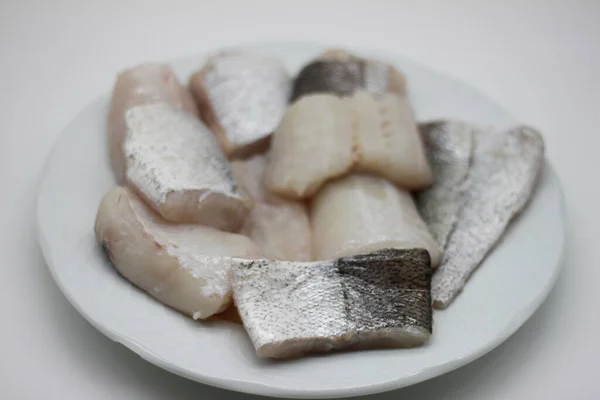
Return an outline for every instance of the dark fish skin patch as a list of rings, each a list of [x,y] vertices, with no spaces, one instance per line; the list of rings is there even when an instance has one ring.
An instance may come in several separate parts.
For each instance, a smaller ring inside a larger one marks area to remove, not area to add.
[[[336,260],[309,262],[298,262],[259,260],[237,260],[233,268],[233,286],[235,302],[246,329],[260,357],[285,358],[297,356],[309,352],[333,351],[346,348],[411,347],[426,342],[432,331],[431,284],[432,268],[428,250],[416,248],[412,249],[386,249],[367,254],[341,258]]]
[[[357,331],[403,326],[418,325],[432,331],[432,310],[430,304],[430,291],[432,271],[429,253],[423,249],[400,250],[396,249],[387,249],[375,253],[351,257],[342,258],[336,261],[337,272],[342,278],[344,294],[347,304],[348,313],[347,317]]]
[[[332,93],[341,96],[349,96],[357,90],[365,86],[365,62],[357,60],[340,61],[334,60],[319,60],[308,64],[301,70],[294,82],[292,97],[292,102],[303,96],[310,94],[323,93]]]

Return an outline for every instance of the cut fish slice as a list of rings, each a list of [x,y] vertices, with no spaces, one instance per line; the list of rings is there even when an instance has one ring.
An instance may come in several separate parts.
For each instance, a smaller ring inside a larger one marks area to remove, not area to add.
[[[331,93],[340,96],[348,96],[359,90],[365,90],[376,95],[382,95],[389,92],[404,96],[406,89],[405,77],[390,65],[374,60],[365,59],[339,49],[333,49],[326,52],[302,68],[295,80],[292,97],[294,101],[306,95],[318,93]]]
[[[428,156],[435,178],[435,182],[430,188],[415,195],[416,204],[420,214],[434,237],[441,247],[445,248],[447,239],[454,226],[464,199],[463,196],[472,156],[474,127],[463,122],[442,121],[425,124],[419,128],[425,143]]]
[[[281,198],[268,191],[264,185],[263,178],[267,162],[265,156],[257,155],[247,160],[237,160],[232,163],[233,170],[241,185],[247,189],[254,202],[254,206],[241,232],[247,235],[257,243],[267,258],[272,259],[291,261],[312,261],[312,255],[311,230],[306,205],[302,202]]]
[[[353,121],[346,101],[330,94],[319,94],[304,97],[289,107],[272,138],[268,164],[265,176],[265,183],[270,190],[282,196],[293,198],[306,198],[314,194],[326,180],[342,175],[350,170],[353,164],[352,156],[352,127]]]
[[[406,98],[388,94],[384,95],[377,99],[365,91],[358,91],[351,97],[350,102],[355,120],[354,144],[355,158],[355,170],[371,172],[386,178],[401,187],[410,190],[422,189],[432,184],[433,176],[410,104]]]
[[[123,148],[127,160],[126,171],[127,180],[148,203],[167,220],[174,222],[197,223],[228,231],[235,231],[241,226],[248,213],[251,206],[250,200],[240,192],[229,164],[212,133],[196,118],[188,113],[175,109],[164,102],[133,107],[126,112],[126,121],[128,132]]]
[[[128,280],[161,302],[196,319],[202,319],[224,310],[231,302],[231,289],[230,280],[232,256],[247,258],[261,258],[260,249],[246,236],[219,231],[212,228],[195,225],[174,225],[167,222],[154,213],[129,189],[122,187],[113,187],[102,200],[97,213],[95,225],[95,232],[98,243],[103,245],[116,269]]]
[[[183,87],[179,83],[174,73],[168,66],[159,64],[145,64],[122,72],[118,76],[113,88],[112,97],[108,121],[108,133],[111,162],[113,170],[119,182],[123,182],[125,175],[125,161],[122,148],[127,131],[125,116],[127,110],[137,105],[148,104],[159,102],[163,102],[193,114],[197,114],[197,109],[191,94]]]
[[[535,189],[543,163],[544,153],[544,144],[541,135],[534,129],[525,126],[521,126],[510,130],[501,132],[478,132],[475,137],[475,147],[472,166],[468,178],[468,184],[464,198],[464,202],[453,231],[449,237],[442,262],[432,279],[432,294],[434,308],[446,308],[462,289],[470,275],[482,261],[502,236],[510,222],[524,209]]]
[[[440,248],[428,230],[427,226],[418,213],[410,193],[396,187],[382,177],[364,174],[353,174],[337,180],[328,182],[311,201],[310,215],[313,237],[313,247],[316,260],[326,260],[367,253],[387,248],[407,249],[412,248],[423,248],[428,251],[434,268],[440,261]]]
[[[287,107],[291,91],[291,79],[282,63],[274,58],[243,52],[225,52],[212,57],[202,69],[191,77],[190,84],[193,95],[198,103],[202,118],[207,125],[215,132],[226,154],[232,157],[241,157],[266,149],[269,137],[279,123]]]
[[[329,94],[306,95],[289,107],[273,136],[269,162],[266,174],[266,186],[279,195],[294,198],[310,198],[328,180],[344,175],[353,170],[373,172],[390,180],[399,186],[411,190],[423,189],[432,183],[433,177],[411,108],[406,99],[393,95],[384,95],[377,99],[365,91],[358,91],[352,97],[342,98]]]
[[[232,280],[235,301],[247,331],[259,357],[282,358],[296,357],[309,352],[323,352],[348,348],[411,347],[420,345],[428,341],[432,330],[432,314],[430,292],[431,267],[428,252],[422,249],[394,250],[389,249],[370,254],[329,261],[305,263],[261,260],[251,261],[234,261]]]

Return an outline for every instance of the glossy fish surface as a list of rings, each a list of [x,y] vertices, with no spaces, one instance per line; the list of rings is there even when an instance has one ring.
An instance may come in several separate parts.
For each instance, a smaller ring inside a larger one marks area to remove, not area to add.
[[[311,197],[325,181],[346,173],[353,167],[353,124],[352,111],[347,104],[347,100],[328,94],[317,94],[304,97],[289,107],[272,138],[268,164],[265,174],[265,182],[268,189],[284,197],[302,199]]]
[[[276,59],[248,52],[225,52],[212,57],[202,69],[190,78],[190,87],[198,105],[203,120],[216,134],[222,147],[228,156],[236,157],[249,155],[266,147],[266,141],[279,123],[287,107],[291,89],[291,79],[282,63]]]
[[[405,93],[405,78],[391,66],[385,63],[356,56],[341,50],[330,50],[320,56],[303,67],[294,81],[292,102],[306,95],[318,93],[329,93],[341,96],[351,96],[355,91],[364,90],[375,95],[381,95],[391,92],[401,95]]]
[[[348,348],[411,347],[420,345],[428,341],[432,331],[432,314],[430,292],[431,267],[428,252],[422,249],[387,250],[329,261],[305,263],[261,260],[251,261],[234,260],[232,279],[235,301],[243,322],[259,357],[282,358],[296,357],[311,352],[325,352]]]
[[[175,108],[183,110],[195,115],[197,114],[196,104],[187,89],[181,86],[174,73],[167,65],[147,63],[121,72],[118,76],[113,88],[108,121],[108,137],[110,152],[111,164],[118,181],[123,182],[125,175],[125,161],[122,148],[127,131],[125,116],[126,112],[131,108],[138,105],[149,104],[160,102],[166,103]]]
[[[472,165],[469,172],[463,203],[452,232],[448,238],[442,261],[432,279],[432,295],[434,308],[445,308],[460,293],[471,274],[485,258],[504,233],[510,222],[524,209],[535,190],[542,167],[544,156],[544,142],[539,132],[527,126],[520,126],[504,131],[493,131],[481,130],[476,133]]]
[[[440,261],[440,249],[417,210],[410,192],[398,188],[384,178],[370,174],[354,173],[343,178],[326,183],[312,200],[310,207],[311,224],[313,232],[313,247],[317,261],[368,253],[387,248],[405,249],[416,248],[423,248],[428,251],[434,268]]]
[[[354,170],[374,173],[387,179],[402,188],[409,190],[417,190],[425,188],[433,183],[433,175],[426,154],[423,142],[418,130],[411,105],[406,98],[390,94],[386,94],[378,98],[364,91],[357,91],[348,101],[354,121],[353,143],[354,157]]]
[[[265,155],[256,155],[246,160],[236,160],[232,162],[233,171],[238,181],[245,187],[253,201],[254,206],[240,232],[246,234],[258,244],[267,258],[272,259],[290,261],[312,261],[312,239],[310,223],[306,206],[304,202],[282,198],[270,192],[264,185],[264,173],[267,163]]]
[[[464,200],[464,192],[466,188],[466,182],[470,167],[474,144],[473,135],[476,128],[471,125],[460,122],[436,122],[422,125],[420,129],[433,172],[434,182],[430,188],[415,194],[415,200],[420,214],[428,226],[432,234],[443,250],[445,246],[447,239],[455,224]]]
[[[230,165],[213,135],[200,120],[188,113],[175,109],[164,102],[133,107],[126,112],[126,122],[128,131],[123,148],[125,154],[127,182],[158,212],[167,220],[174,222],[197,223],[228,231],[234,231],[240,227],[249,211],[251,202],[239,189]]]
[[[111,189],[103,198],[96,215],[95,232],[98,243],[104,247],[116,269],[128,280],[161,302],[194,318],[206,318],[225,309],[231,302],[231,257],[254,258],[261,258],[262,254],[258,246],[245,236],[221,231],[211,228],[198,225],[182,224],[171,224],[149,209],[131,189],[118,186]]]
[[[266,173],[266,183],[269,189],[282,196],[303,199],[312,197],[325,182],[355,171],[370,172],[386,178],[400,187],[410,190],[424,189],[434,181],[421,137],[418,131],[411,106],[405,98],[389,94],[376,98],[364,91],[359,91],[348,97],[341,98],[331,94],[313,94],[304,96],[289,107],[272,138],[269,162]]]

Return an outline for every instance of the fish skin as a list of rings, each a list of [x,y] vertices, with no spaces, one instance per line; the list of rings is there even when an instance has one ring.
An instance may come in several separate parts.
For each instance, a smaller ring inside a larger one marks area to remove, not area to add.
[[[314,252],[316,260],[327,260],[367,253],[387,248],[425,248],[429,252],[433,267],[439,264],[441,255],[440,247],[430,233],[427,226],[419,214],[410,193],[395,186],[384,178],[370,174],[353,173],[340,179],[326,183],[312,200],[310,206],[310,218],[312,230]]]
[[[128,110],[125,117],[128,131],[123,147],[126,160],[126,181],[147,201],[150,206],[168,221],[187,223],[197,223],[228,231],[235,231],[242,225],[251,207],[251,201],[241,192],[235,179],[230,165],[220,148],[214,136],[202,122],[188,113],[175,109],[165,102],[136,106]]]
[[[349,96],[359,89],[365,89],[373,93],[381,95],[387,92],[388,81],[388,73],[387,66],[376,64],[368,64],[363,61],[351,61],[319,60],[306,65],[300,72],[295,81],[293,96],[292,101],[296,100],[303,96],[316,93],[331,93],[340,96]]]
[[[343,258],[337,260],[306,263],[260,260],[252,261],[235,259],[232,276],[234,299],[245,327],[255,347],[258,356],[272,358],[292,358],[311,352],[324,352],[350,348],[411,347],[420,345],[428,341],[432,331],[432,314],[430,292],[431,265],[428,252],[423,249],[385,249],[374,253]]]
[[[526,207],[537,185],[544,159],[544,142],[539,132],[527,126],[519,126],[506,131],[497,132],[479,131],[475,136],[475,148],[463,204],[454,228],[448,239],[442,262],[432,278],[432,295],[434,308],[446,308],[461,291],[472,273],[485,258],[502,236],[510,222]]]
[[[368,63],[378,64],[381,66],[387,66],[389,69],[388,86],[387,91],[392,94],[396,94],[400,96],[405,96],[407,92],[407,86],[406,77],[398,70],[390,64],[377,60],[361,57],[340,48],[332,48],[327,50],[318,57],[319,60],[336,60],[340,61],[355,60],[364,60]]]
[[[447,239],[455,224],[463,202],[463,197],[472,157],[474,142],[473,138],[475,127],[467,123],[456,121],[437,121],[421,125],[420,130],[424,141],[430,164],[433,170],[434,184],[429,188],[415,194],[415,201],[420,214],[434,237],[443,250],[446,245]]]
[[[264,173],[267,164],[266,155],[256,155],[245,160],[233,160],[232,165],[233,171],[241,185],[247,190],[253,201],[254,206],[241,231],[257,243],[267,258],[288,261],[312,261],[312,234],[306,204],[302,202],[283,198],[271,193],[265,186],[263,181]]]
[[[340,96],[349,96],[358,90],[364,90],[375,95],[382,95],[389,92],[405,95],[405,79],[396,69],[389,65],[379,61],[362,58],[341,50],[333,49],[326,52],[302,68],[294,81],[292,96],[292,101],[297,100],[303,96],[318,93],[331,93]]]
[[[231,304],[231,257],[262,258],[262,252],[248,237],[198,225],[171,224],[149,209],[130,188],[115,186],[103,198],[98,209],[94,227],[97,242],[104,247],[116,269],[128,280],[164,304],[196,319],[202,319],[224,310]]]
[[[279,123],[287,107],[291,91],[291,78],[283,65],[279,60],[253,53],[232,51],[218,54],[209,59],[204,67],[190,78],[189,85],[198,105],[202,119],[217,136],[223,149],[228,156],[234,158],[245,157],[264,150],[268,145],[268,139]]]
[[[111,164],[114,173],[119,183],[125,182],[125,161],[122,148],[127,131],[125,116],[128,109],[138,105],[165,102],[175,108],[183,110],[194,115],[198,114],[197,108],[190,92],[179,83],[174,73],[167,65],[147,63],[123,71],[119,73],[113,87],[108,120],[108,136]]]

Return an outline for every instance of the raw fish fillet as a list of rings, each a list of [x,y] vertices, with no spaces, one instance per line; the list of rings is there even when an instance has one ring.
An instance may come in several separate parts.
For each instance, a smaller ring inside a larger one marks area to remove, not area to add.
[[[197,108],[191,95],[185,88],[181,86],[172,70],[167,65],[153,64],[144,64],[122,72],[118,76],[113,88],[112,97],[108,121],[108,133],[111,162],[113,170],[119,182],[123,182],[125,175],[125,161],[122,148],[127,129],[125,119],[125,114],[127,110],[137,105],[165,102],[174,107],[197,115]]]
[[[354,148],[355,170],[375,173],[408,190],[418,190],[430,186],[433,181],[433,176],[411,107],[407,98],[389,94],[376,98],[363,90],[355,93],[349,101],[354,110]]]
[[[228,231],[234,231],[240,228],[250,210],[251,202],[239,189],[230,165],[220,148],[214,136],[202,122],[190,114],[176,109],[165,103],[158,103],[133,107],[126,112],[126,121],[128,132],[123,148],[127,160],[126,171],[127,182],[158,212],[168,221],[187,223],[197,223]]]
[[[306,205],[302,202],[282,198],[268,191],[264,185],[263,178],[267,162],[265,156],[257,155],[247,160],[237,160],[232,163],[233,170],[238,180],[248,191],[254,202],[254,206],[241,232],[247,235],[257,243],[267,258],[272,259],[291,261],[312,261],[312,255],[311,230]]]
[[[389,92],[404,96],[406,89],[406,84],[404,76],[391,66],[382,62],[361,58],[341,50],[334,49],[326,52],[313,61],[303,67],[294,81],[294,85],[292,98],[294,101],[306,95],[318,93],[330,93],[342,96],[348,96],[359,90],[364,90],[376,95],[382,95]]]
[[[329,94],[317,94],[304,96],[288,109],[273,136],[269,161],[266,174],[266,186],[279,195],[295,198],[308,198],[315,194],[326,181],[346,174],[352,171],[363,171],[375,173],[386,178],[401,187],[412,190],[423,189],[432,183],[433,177],[410,105],[405,98],[388,94],[376,98],[364,91],[358,91],[351,97],[342,98]]]
[[[455,224],[464,199],[464,193],[473,151],[473,137],[475,128],[471,125],[460,122],[450,122],[442,121],[422,125],[420,129],[435,179],[433,185],[424,191],[415,194],[416,204],[420,214],[434,237],[442,249],[444,250],[447,239]]]
[[[428,251],[434,268],[440,261],[440,249],[418,212],[410,193],[395,186],[383,178],[374,175],[362,174],[353,174],[343,178],[329,182],[322,188],[312,200],[310,208],[310,219],[312,228],[314,253],[317,260],[327,260],[367,253],[387,248],[409,249],[414,248],[423,248]]]
[[[445,308],[461,291],[470,275],[485,258],[504,233],[509,223],[524,209],[535,190],[543,163],[544,153],[544,144],[541,135],[531,127],[521,126],[507,131],[497,132],[478,132],[475,136],[475,147],[472,166],[468,178],[468,184],[464,197],[464,202],[453,230],[449,237],[440,266],[435,273],[432,280],[432,293],[434,308]]]
[[[348,348],[411,347],[420,345],[428,341],[432,330],[432,314],[430,294],[431,267],[428,252],[422,249],[393,250],[387,249],[375,253],[333,260],[306,263],[262,260],[250,261],[234,261],[232,280],[235,301],[243,322],[259,357],[282,358],[296,357],[310,352],[324,352]]]
[[[352,168],[353,124],[351,111],[344,100],[329,94],[317,94],[304,97],[289,107],[272,137],[269,161],[265,175],[265,182],[269,190],[283,196],[297,199],[311,197],[326,180],[345,174]]]
[[[117,270],[128,280],[161,302],[196,319],[202,319],[224,310],[231,302],[231,257],[258,258],[262,256],[259,248],[247,236],[223,232],[212,228],[196,225],[170,224],[154,213],[130,189],[118,186],[111,189],[102,200],[96,216],[95,231],[97,241],[104,247]]]
[[[237,52],[225,52],[212,57],[202,69],[191,77],[190,84],[193,95],[198,103],[202,119],[215,133],[222,147],[229,157],[242,157],[266,149],[269,137],[279,123],[287,107],[291,91],[291,79],[282,63],[273,58],[251,53]]]

